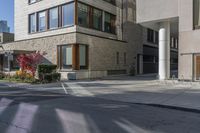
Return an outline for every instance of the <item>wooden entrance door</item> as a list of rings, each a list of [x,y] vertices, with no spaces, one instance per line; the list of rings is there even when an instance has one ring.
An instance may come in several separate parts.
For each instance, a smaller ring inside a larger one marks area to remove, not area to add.
[[[196,80],[200,80],[200,56],[196,56],[196,64],[195,62],[196,66]]]

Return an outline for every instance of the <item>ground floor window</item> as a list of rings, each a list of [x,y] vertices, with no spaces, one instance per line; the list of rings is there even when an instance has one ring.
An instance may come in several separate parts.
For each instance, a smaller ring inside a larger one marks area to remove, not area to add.
[[[57,58],[58,56],[57,62],[59,69],[71,69],[75,70],[86,69],[88,68],[88,47],[87,45],[77,44],[74,44],[70,45],[62,45],[57,47]]]
[[[3,71],[10,71],[19,70],[19,68],[20,68],[18,63],[17,60],[18,55],[14,54],[10,55],[9,59],[8,56],[9,55],[0,55],[0,70]]]

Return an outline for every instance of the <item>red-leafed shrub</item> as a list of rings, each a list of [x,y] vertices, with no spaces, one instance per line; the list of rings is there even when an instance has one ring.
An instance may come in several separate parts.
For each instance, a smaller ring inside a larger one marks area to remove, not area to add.
[[[45,53],[35,52],[34,53],[24,54],[19,55],[17,58],[17,62],[18,62],[22,72],[23,71],[24,71],[28,73],[31,73],[34,78],[37,69],[37,65],[41,63],[42,60],[44,55],[45,55]]]

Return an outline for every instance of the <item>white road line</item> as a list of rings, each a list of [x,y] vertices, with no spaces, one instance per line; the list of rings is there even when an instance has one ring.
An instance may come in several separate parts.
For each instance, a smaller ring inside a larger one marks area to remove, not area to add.
[[[83,89],[85,88],[75,83],[65,83],[70,89],[71,91],[72,89],[73,94],[71,95],[80,96],[94,96],[94,94],[93,94],[87,90],[85,89]]]
[[[64,85],[64,83],[61,83],[63,90],[64,88],[65,94],[69,94],[68,93]]]

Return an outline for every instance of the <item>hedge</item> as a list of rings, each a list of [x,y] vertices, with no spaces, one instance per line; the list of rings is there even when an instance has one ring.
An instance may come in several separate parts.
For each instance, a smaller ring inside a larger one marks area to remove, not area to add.
[[[42,65],[38,65],[38,73],[40,74],[41,73],[45,74],[48,73],[52,73],[56,72],[57,66],[58,65],[48,65],[40,64]]]
[[[41,81],[46,82],[59,81],[61,78],[61,74],[56,72],[57,66],[58,65],[45,65],[41,64],[43,65],[38,65],[38,72],[39,78]]]

